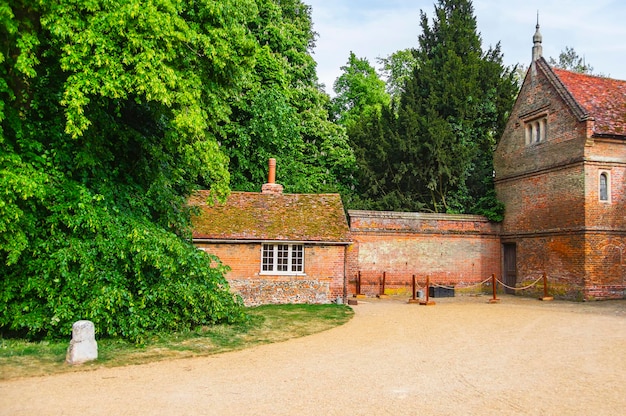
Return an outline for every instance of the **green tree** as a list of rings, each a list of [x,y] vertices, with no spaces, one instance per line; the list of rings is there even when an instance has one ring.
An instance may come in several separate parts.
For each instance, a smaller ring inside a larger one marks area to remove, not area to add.
[[[564,50],[559,54],[558,61],[551,57],[547,60],[549,64],[554,67],[576,72],[587,74],[593,74],[593,67],[585,62],[584,57],[580,57],[576,52],[574,48],[566,46]]]
[[[139,0],[102,1],[44,0],[38,2],[1,0],[0,9],[0,225],[0,329],[34,337],[68,335],[75,319],[92,319],[100,336],[122,336],[139,342],[147,331],[178,330],[197,325],[243,319],[241,303],[229,293],[223,267],[219,261],[194,248],[190,241],[188,197],[199,182],[210,185],[214,199],[228,194],[228,160],[219,148],[220,126],[228,120],[230,104],[240,93],[242,81],[250,76],[256,44],[245,25],[257,15],[256,5],[250,0],[191,1],[165,0],[147,3]]]
[[[420,24],[422,29],[416,54],[417,64],[402,96],[398,110],[398,117],[391,140],[392,179],[400,204],[396,209],[425,209],[437,212],[481,212],[497,218],[501,207],[488,195],[492,195],[492,151],[506,121],[507,111],[511,108],[516,90],[513,73],[502,65],[502,57],[499,46],[483,52],[471,2],[467,0],[440,0],[436,4],[432,27],[426,14],[422,11]]]
[[[389,106],[390,98],[385,89],[385,82],[381,80],[375,70],[366,58],[359,58],[351,51],[347,64],[341,67],[342,73],[336,80],[333,87],[336,95],[333,99],[333,113],[338,123],[344,126],[349,130],[356,123],[359,118],[372,112],[380,114],[381,108]]]
[[[398,103],[407,83],[410,79],[417,64],[415,55],[416,51],[411,48],[401,50],[397,51],[385,58],[377,58],[378,63],[382,65],[382,73],[385,78],[386,90],[395,102]]]
[[[328,191],[348,193],[352,184],[355,161],[344,130],[329,119],[329,99],[318,84],[314,60],[311,55],[315,37],[312,27],[310,7],[297,0],[256,0],[259,15],[248,23],[249,32],[255,37],[258,45],[255,51],[255,65],[251,74],[246,80],[242,95],[233,102],[233,114],[225,125],[222,145],[230,159],[230,170],[232,174],[232,189],[257,192],[267,178],[267,161],[270,156],[276,158],[278,166],[277,178],[288,192],[323,192]]]

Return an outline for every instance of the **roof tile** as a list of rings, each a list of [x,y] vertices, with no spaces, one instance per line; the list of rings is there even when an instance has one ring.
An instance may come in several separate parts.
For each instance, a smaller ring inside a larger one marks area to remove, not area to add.
[[[197,191],[189,200],[189,205],[200,207],[200,214],[192,218],[194,239],[253,240],[284,241],[299,241],[349,243],[351,238],[342,202],[339,194],[271,194],[244,192],[232,192],[224,203],[206,204],[210,191]]]
[[[626,81],[577,73],[555,68],[551,68],[579,104],[585,109],[590,116],[594,118],[594,134],[626,136]]]

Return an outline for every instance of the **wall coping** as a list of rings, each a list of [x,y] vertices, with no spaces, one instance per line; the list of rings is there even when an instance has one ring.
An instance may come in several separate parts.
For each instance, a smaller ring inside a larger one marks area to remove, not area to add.
[[[480,215],[462,214],[431,213],[411,212],[379,211],[357,210],[348,210],[348,214],[349,218],[363,218],[400,219],[436,221],[457,221],[480,222],[490,223],[490,221],[485,217]]]

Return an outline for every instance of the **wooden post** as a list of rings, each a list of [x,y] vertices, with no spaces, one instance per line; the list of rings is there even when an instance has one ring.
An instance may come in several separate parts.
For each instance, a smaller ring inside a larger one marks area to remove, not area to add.
[[[489,300],[489,303],[499,303],[499,301],[501,300],[497,299],[496,293],[497,289],[497,282],[495,273],[491,275],[492,279],[492,286],[493,298]]]
[[[378,294],[377,297],[379,298],[386,298],[388,297],[385,293],[386,276],[386,272],[383,272],[382,279],[380,282],[379,296]]]
[[[419,302],[417,298],[416,297],[416,278],[414,274],[412,277],[412,297],[413,298],[409,299],[409,303],[417,303]]]
[[[429,276],[427,276],[426,281],[426,286],[425,288],[426,292],[426,296],[425,301],[420,301],[420,305],[425,305],[429,306],[437,304],[433,301],[429,300],[429,291],[430,285]]]
[[[366,297],[362,294],[361,293],[361,271],[359,270],[358,272],[356,286],[356,297],[359,298],[363,298]]]
[[[548,296],[547,277],[546,273],[544,271],[543,276],[543,297],[540,298],[540,300],[547,301],[551,301],[555,299],[552,296]]]

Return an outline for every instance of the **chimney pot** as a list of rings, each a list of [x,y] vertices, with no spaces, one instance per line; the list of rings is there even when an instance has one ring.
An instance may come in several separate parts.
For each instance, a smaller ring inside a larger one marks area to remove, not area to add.
[[[269,167],[268,182],[262,186],[262,193],[267,194],[282,194],[283,190],[283,186],[275,183],[276,161],[274,158],[269,158]]]
[[[274,158],[270,158],[269,161],[269,168],[268,183],[273,184],[275,183],[276,163],[276,159]]]

